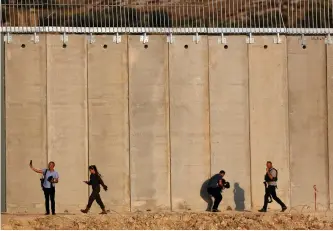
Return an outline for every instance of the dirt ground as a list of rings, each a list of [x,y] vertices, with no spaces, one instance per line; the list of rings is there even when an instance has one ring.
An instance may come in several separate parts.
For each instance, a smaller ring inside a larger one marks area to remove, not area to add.
[[[328,230],[333,229],[333,212],[312,214],[290,213],[269,212],[264,214],[253,212],[235,212],[228,211],[219,213],[212,213],[204,212],[200,213],[186,212],[181,213],[175,212],[161,212],[157,213],[151,212],[141,212],[121,214],[113,213],[106,215],[99,215],[95,214],[85,215],[69,215],[62,214],[54,216],[49,216],[26,214],[1,214],[1,223],[2,229],[47,229],[52,230],[63,229],[67,230],[76,229],[144,229],[169,229],[173,230],[186,229],[284,229],[326,229]]]

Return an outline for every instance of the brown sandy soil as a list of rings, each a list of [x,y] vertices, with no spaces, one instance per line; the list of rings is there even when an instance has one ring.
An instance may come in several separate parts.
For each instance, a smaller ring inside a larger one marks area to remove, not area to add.
[[[157,213],[149,212],[124,213],[124,214],[111,213],[107,215],[99,215],[95,214],[87,215],[65,215],[49,216],[21,214],[2,214],[2,229],[46,229],[53,230],[62,229],[66,230],[77,229],[144,229],[173,229],[177,230],[182,229],[272,229],[324,229],[328,230],[333,229],[333,212],[311,214],[287,213],[272,212],[261,214],[254,212],[228,212],[218,213],[209,213],[205,212],[201,213],[185,212],[161,212]]]

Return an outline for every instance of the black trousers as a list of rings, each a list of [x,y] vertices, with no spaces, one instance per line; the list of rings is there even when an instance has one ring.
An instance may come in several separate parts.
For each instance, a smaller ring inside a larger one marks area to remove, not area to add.
[[[265,195],[264,198],[264,204],[263,209],[267,210],[267,207],[269,200],[270,195],[282,208],[284,208],[287,206],[277,197],[276,192],[276,186],[268,186],[266,189]]]
[[[45,205],[46,213],[50,213],[49,203],[51,200],[51,209],[53,214],[55,214],[55,187],[50,187],[52,188],[43,188],[45,199]]]
[[[213,209],[216,209],[217,210],[219,205],[222,200],[221,189],[219,188],[208,188],[207,191],[213,198],[214,196],[214,200]]]
[[[93,190],[89,198],[87,208],[90,209],[94,201],[96,200],[96,201],[103,211],[105,208],[105,207],[101,199],[100,194],[100,190],[98,189],[94,189],[96,190]]]

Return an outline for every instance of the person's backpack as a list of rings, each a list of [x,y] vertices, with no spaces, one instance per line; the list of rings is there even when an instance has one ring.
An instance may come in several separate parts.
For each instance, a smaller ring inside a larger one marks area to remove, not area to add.
[[[40,180],[42,190],[44,187],[43,186],[46,176],[46,174],[48,170],[46,169],[43,174],[43,176]]]

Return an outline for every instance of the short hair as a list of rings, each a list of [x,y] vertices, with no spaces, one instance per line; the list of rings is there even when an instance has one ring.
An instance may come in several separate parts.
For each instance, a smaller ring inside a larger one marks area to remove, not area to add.
[[[271,161],[267,161],[267,163],[272,164],[272,162]]]
[[[226,171],[222,170],[218,173],[223,174],[225,174],[225,172]]]

